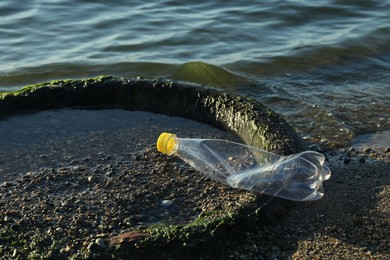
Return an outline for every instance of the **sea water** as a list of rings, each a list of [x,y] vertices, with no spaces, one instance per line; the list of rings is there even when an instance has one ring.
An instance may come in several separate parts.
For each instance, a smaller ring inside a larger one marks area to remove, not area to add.
[[[158,77],[202,83],[251,97],[263,103],[284,117],[306,140],[326,144],[344,145],[357,135],[384,131],[390,128],[390,0],[362,1],[358,0],[284,1],[189,1],[167,0],[150,1],[52,0],[31,0],[20,3],[10,0],[1,0],[0,5],[0,92],[18,89],[26,85],[56,79],[81,78],[101,75]]]

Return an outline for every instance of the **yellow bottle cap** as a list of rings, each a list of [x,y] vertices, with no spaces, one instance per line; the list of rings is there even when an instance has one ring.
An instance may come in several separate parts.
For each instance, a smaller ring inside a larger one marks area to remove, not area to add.
[[[157,149],[158,151],[168,155],[172,155],[176,147],[176,140],[177,139],[173,138],[177,136],[174,134],[163,132],[165,133],[160,134],[160,135],[157,141]]]

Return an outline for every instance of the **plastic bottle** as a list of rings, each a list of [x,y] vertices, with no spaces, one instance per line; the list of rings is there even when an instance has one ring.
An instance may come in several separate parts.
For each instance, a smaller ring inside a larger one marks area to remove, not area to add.
[[[165,154],[177,156],[200,172],[216,180],[232,187],[252,191],[296,201],[306,201],[319,199],[324,195],[322,182],[330,178],[331,173],[328,167],[324,165],[325,158],[322,154],[312,151],[306,151],[299,153],[286,156],[282,156],[254,147],[230,141],[217,139],[206,139],[178,138],[175,134],[163,133],[159,137],[157,143],[157,150]]]

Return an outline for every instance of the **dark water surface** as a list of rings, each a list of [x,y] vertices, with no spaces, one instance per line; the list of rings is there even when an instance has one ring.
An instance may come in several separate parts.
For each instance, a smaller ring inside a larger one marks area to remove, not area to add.
[[[0,4],[0,91],[17,89],[25,85],[56,79],[89,77],[99,75],[160,77],[198,82],[222,88],[255,98],[279,113],[308,140],[343,145],[356,135],[390,129],[390,0],[361,1],[357,0],[285,1],[183,1],[172,0],[148,2],[142,1],[32,0],[21,3],[9,0],[2,0]]]

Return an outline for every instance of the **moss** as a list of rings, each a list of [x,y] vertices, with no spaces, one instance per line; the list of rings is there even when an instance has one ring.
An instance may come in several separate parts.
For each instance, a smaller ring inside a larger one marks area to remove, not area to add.
[[[212,255],[217,252],[216,248],[222,248],[217,246],[224,240],[225,236],[228,232],[233,233],[231,229],[234,225],[234,220],[230,214],[226,214],[215,218],[214,214],[221,215],[220,211],[213,213],[209,213],[208,216],[201,216],[192,222],[184,225],[157,225],[149,227],[146,231],[151,234],[150,236],[133,244],[121,244],[107,250],[102,250],[96,247],[91,247],[88,253],[84,252],[84,256],[91,258],[95,258],[111,256],[115,258],[125,257],[129,258],[129,252],[131,252],[131,259],[156,258],[163,259],[170,258],[205,257]],[[228,243],[225,239],[224,245],[225,247]]]
[[[57,240],[48,234],[43,233],[38,229],[33,229],[23,228],[23,230],[17,230],[17,228],[13,228],[5,226],[0,229],[0,239],[1,243],[0,250],[0,255],[6,258],[11,259],[36,259],[37,257],[43,259],[48,259],[54,255],[59,254],[59,247],[61,243],[61,240]]]
[[[190,238],[193,233],[210,233],[210,234],[214,233],[215,229],[221,226],[222,224],[233,220],[232,216],[236,215],[235,214],[223,212],[208,212],[207,215],[202,215],[198,216],[195,220],[187,224],[183,225],[156,225],[149,228],[146,230],[152,235],[146,239],[141,243],[147,243],[151,241],[170,240],[177,237],[184,242]]]
[[[80,235],[52,234],[42,231],[37,228],[25,228],[4,226],[0,228],[0,254],[7,258],[18,259],[50,259],[53,257],[67,259],[114,258],[126,257],[130,251],[135,258],[142,258],[146,255],[158,253],[163,258],[173,255],[180,256],[192,255],[197,254],[206,255],[212,251],[210,247],[220,240],[215,238],[226,235],[226,232],[230,232],[238,212],[226,212],[216,211],[202,214],[192,222],[181,225],[155,225],[143,230],[149,233],[149,237],[135,242],[118,245],[111,248],[102,248],[96,245],[93,240],[88,243],[82,243],[91,239],[88,234],[84,236]],[[198,248],[206,248],[209,252],[203,250],[199,251]],[[70,249],[68,245],[74,245]]]
[[[68,79],[64,80],[54,80],[52,81],[35,84],[28,85],[23,87],[20,89],[14,91],[4,92],[0,92],[0,99],[2,99],[7,96],[10,95],[15,96],[22,95],[26,95],[43,87],[56,86],[60,86],[66,84],[80,83],[87,84],[93,82],[101,82],[112,77],[109,76],[101,75],[101,76],[79,80]]]
[[[91,237],[91,234],[84,233],[71,234],[67,233],[59,234],[48,233],[39,229],[16,225],[9,227],[5,226],[0,229],[0,254],[8,258],[21,259],[33,259],[37,258],[46,259],[54,258],[75,259],[86,259],[129,258],[129,253],[135,259],[143,259],[149,257],[163,259],[168,258],[209,257],[218,257],[225,253],[218,249],[227,249],[231,245],[239,243],[244,243],[245,238],[242,234],[246,224],[252,231],[261,225],[257,222],[252,222],[258,217],[253,213],[256,207],[255,201],[258,197],[249,193],[244,199],[247,206],[240,206],[234,210],[205,212],[199,215],[196,219],[189,223],[180,225],[166,225],[160,224],[147,227],[142,227],[138,229],[151,234],[147,238],[106,248],[99,247],[95,242],[96,237]],[[248,203],[253,205],[248,207]]]

